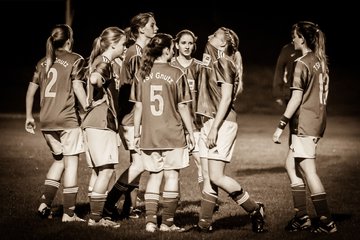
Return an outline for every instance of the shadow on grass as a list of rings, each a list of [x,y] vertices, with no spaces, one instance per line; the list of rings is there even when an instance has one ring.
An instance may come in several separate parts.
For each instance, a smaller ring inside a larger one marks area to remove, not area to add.
[[[236,171],[236,175],[241,176],[247,176],[261,174],[267,173],[272,174],[285,173],[286,171],[286,170],[283,166],[279,167],[281,166],[277,167],[265,168],[253,168],[243,169]]]

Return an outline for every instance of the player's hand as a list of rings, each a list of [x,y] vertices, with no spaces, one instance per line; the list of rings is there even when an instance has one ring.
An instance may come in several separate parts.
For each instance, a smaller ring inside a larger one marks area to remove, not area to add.
[[[137,153],[141,155],[140,144],[140,137],[134,137],[134,149]]]
[[[215,147],[216,147],[217,136],[218,132],[217,129],[211,128],[211,129],[207,137],[206,144],[209,149],[211,149]]]
[[[279,106],[283,106],[284,105],[284,101],[281,99],[276,99],[275,101]]]
[[[279,128],[277,128],[274,133],[273,136],[273,142],[277,144],[281,144],[280,138],[282,134],[283,130]]]
[[[25,124],[25,129],[28,133],[35,134],[35,131],[34,131],[36,128],[35,120],[32,118],[27,118]]]
[[[195,147],[195,142],[193,134],[186,134],[186,140],[189,151],[189,152],[193,151],[193,150]]]

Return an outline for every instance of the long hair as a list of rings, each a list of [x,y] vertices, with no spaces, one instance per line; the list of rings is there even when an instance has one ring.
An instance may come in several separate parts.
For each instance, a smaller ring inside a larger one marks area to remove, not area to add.
[[[322,68],[324,72],[328,72],[328,58],[325,51],[325,36],[317,24],[307,21],[300,21],[293,26],[293,28],[297,33],[298,35],[303,37],[305,40],[307,47],[313,51],[316,57],[320,60]]]
[[[55,60],[55,51],[60,48],[62,48],[65,44],[67,40],[70,40],[70,50],[72,49],[73,43],[73,32],[72,28],[68,25],[64,24],[58,24],[52,29],[51,34],[48,38],[46,42],[46,65],[45,69],[46,69],[45,73],[47,73],[54,62]]]
[[[121,29],[113,26],[114,27],[109,27],[104,29],[100,35],[100,36],[94,39],[90,56],[88,60],[87,72],[89,75],[92,71],[91,66],[96,57],[101,54],[106,50],[113,44],[114,44],[118,43],[125,34],[124,30]]]
[[[170,35],[165,33],[157,33],[144,48],[144,51],[141,63],[141,66],[139,70],[140,77],[143,79],[150,73],[153,66],[155,60],[163,54],[163,50],[166,48],[171,48],[172,43],[174,38]]]
[[[140,13],[131,18],[130,25],[129,27],[125,29],[125,30],[127,37],[127,41],[126,46],[128,47],[132,45],[136,40],[139,36],[139,29],[143,27],[148,23],[150,18],[155,18],[154,15],[155,14],[151,12],[148,12],[144,13]]]

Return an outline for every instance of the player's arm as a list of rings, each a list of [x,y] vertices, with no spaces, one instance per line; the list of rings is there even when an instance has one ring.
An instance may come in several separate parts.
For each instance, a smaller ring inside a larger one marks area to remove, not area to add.
[[[189,135],[190,144],[189,142],[189,150],[191,150],[194,148],[195,144],[194,136],[193,131],[194,128],[192,116],[191,116],[189,108],[186,102],[183,102],[178,104],[178,110],[187,131]]]
[[[292,95],[290,100],[287,105],[286,109],[282,117],[281,118],[279,123],[273,135],[273,142],[278,144],[282,142],[280,142],[280,137],[284,129],[295,112],[296,112],[300,105],[302,100],[303,95],[303,91],[299,89],[295,89],[292,91]]]
[[[35,121],[33,117],[32,110],[33,109],[34,97],[36,92],[39,87],[40,86],[33,82],[30,82],[28,86],[27,92],[26,95],[26,113],[25,130],[30,133],[34,134],[35,133],[34,130],[36,127]]]
[[[218,131],[227,113],[232,100],[233,86],[233,85],[229,83],[223,82],[221,85],[221,93],[222,95],[215,118],[207,138],[207,144],[208,148],[212,148],[216,146],[217,137]]]
[[[85,89],[84,87],[85,81],[84,81],[80,79],[84,79],[85,70],[84,66],[85,62],[83,58],[79,58],[74,64],[72,70],[71,79],[73,79],[72,84],[74,92],[78,100],[81,105],[83,110],[86,110],[87,106],[86,95]]]

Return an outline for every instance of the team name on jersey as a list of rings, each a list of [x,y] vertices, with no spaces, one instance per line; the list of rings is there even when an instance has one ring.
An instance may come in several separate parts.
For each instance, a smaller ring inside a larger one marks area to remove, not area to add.
[[[172,83],[175,81],[171,78],[172,77],[165,74],[158,72],[156,72],[154,77],[154,73],[150,73],[149,76],[148,76],[144,79],[144,83],[145,82],[154,78],[157,79],[164,80],[171,84]]]
[[[58,58],[55,58],[57,59],[53,62],[56,63],[63,65],[65,67],[66,67],[70,64],[66,61]]]

